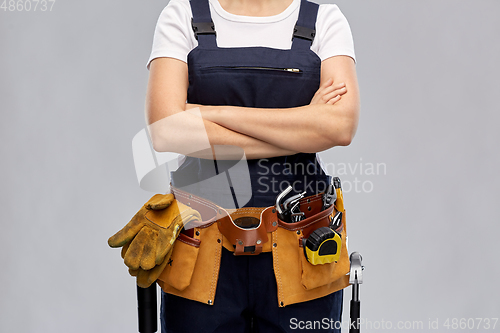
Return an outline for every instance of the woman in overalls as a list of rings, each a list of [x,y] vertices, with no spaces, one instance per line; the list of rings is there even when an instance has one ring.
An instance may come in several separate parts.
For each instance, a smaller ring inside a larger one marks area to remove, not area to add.
[[[210,143],[214,147],[224,145],[237,146],[244,150],[250,176],[251,197],[239,207],[250,216],[259,217],[265,207],[275,206],[276,197],[289,185],[293,185],[294,194],[304,192],[306,197],[323,192],[331,181],[316,153],[337,146],[349,145],[355,133],[358,121],[359,99],[352,38],[348,23],[336,5],[320,5],[302,0],[170,0],[157,22],[152,52],[148,64],[150,72],[146,105],[147,121],[151,124],[188,109],[199,108]],[[342,285],[306,289],[294,285],[294,277],[287,276],[288,263],[284,265],[290,252],[290,259],[300,256],[293,251],[278,253],[283,246],[273,233],[262,247],[258,240],[250,253],[245,253],[248,247],[240,247],[240,253],[253,255],[235,255],[239,245],[215,228],[196,229],[189,235],[201,242],[194,272],[181,287],[174,280],[182,269],[175,270],[181,250],[189,242],[175,243],[170,277],[163,278],[161,315],[162,332],[291,332],[300,329],[311,329],[315,331],[338,332],[342,312]],[[230,170],[234,163],[212,160],[198,157],[194,154],[185,158],[178,170],[172,173],[172,187],[183,191],[173,191],[177,199],[197,197],[198,201],[209,200],[222,208],[227,197],[210,179]],[[213,271],[208,267],[204,277],[197,276],[197,266],[212,260],[217,255]],[[160,128],[151,136],[156,150],[166,147]],[[216,255],[208,255],[202,246],[211,242],[220,247]],[[233,191],[228,194],[233,199],[239,195]],[[297,229],[298,238],[302,231]]]

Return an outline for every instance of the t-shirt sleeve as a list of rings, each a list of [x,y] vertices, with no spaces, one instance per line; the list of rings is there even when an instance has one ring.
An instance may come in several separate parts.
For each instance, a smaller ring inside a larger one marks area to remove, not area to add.
[[[337,5],[331,4],[323,4],[319,7],[316,25],[316,36],[311,49],[316,52],[322,61],[330,57],[340,55],[344,55],[352,57],[356,61],[355,56],[353,38],[349,24],[346,18],[340,10]]]
[[[189,2],[187,2],[187,8],[184,2],[177,0],[171,0],[161,13],[157,22],[154,34],[152,49],[151,54],[148,60],[147,65],[148,70],[151,61],[156,58],[163,57],[169,57],[178,59],[187,63],[187,55],[194,46],[194,39],[191,28],[191,10],[189,6]]]

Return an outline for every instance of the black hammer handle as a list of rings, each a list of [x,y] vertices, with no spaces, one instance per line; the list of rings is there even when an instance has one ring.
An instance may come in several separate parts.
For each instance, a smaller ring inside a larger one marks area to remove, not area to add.
[[[156,283],[153,283],[150,287],[146,288],[137,287],[138,313],[138,325],[139,333],[153,333],[157,332],[157,296]]]

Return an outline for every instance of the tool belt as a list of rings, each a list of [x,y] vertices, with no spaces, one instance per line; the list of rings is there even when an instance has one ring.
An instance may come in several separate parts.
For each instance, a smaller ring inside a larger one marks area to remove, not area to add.
[[[280,306],[306,301],[327,295],[348,285],[349,260],[346,245],[345,213],[341,197],[334,205],[323,210],[322,193],[299,199],[300,210],[306,214],[301,221],[291,223],[280,220],[275,206],[265,207],[247,207],[234,210],[228,210],[218,206],[210,201],[173,187],[172,192],[177,200],[198,211],[204,220],[188,230],[183,230],[175,244],[171,258],[172,262],[164,271],[158,279],[159,284],[165,292],[209,304],[213,304],[219,271],[222,246],[236,255],[257,255],[263,252],[272,252],[274,269],[278,288],[278,298]],[[315,230],[321,227],[328,227],[334,215],[340,208],[343,212],[342,222],[336,230],[342,238],[342,246],[338,262],[314,266],[305,259],[302,241]]]

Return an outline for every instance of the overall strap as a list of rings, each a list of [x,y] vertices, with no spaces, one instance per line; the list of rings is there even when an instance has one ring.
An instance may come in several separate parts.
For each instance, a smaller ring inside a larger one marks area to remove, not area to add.
[[[315,26],[319,5],[315,3],[305,0],[301,0],[300,9],[298,19],[295,26],[292,41],[292,49],[296,50],[299,49],[309,49],[314,39],[315,35]]]
[[[192,26],[195,37],[198,41],[199,46],[207,48],[217,48],[216,39],[216,34],[214,24],[212,20],[208,0],[190,0],[190,3],[193,16],[192,21]]]

